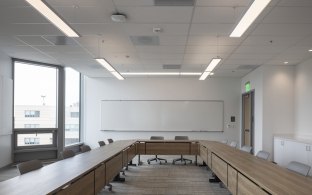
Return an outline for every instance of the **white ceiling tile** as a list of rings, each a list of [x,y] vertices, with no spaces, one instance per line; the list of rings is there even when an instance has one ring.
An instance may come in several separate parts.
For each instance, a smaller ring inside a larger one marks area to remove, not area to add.
[[[113,0],[116,6],[128,6],[132,7],[137,6],[154,6],[154,0]]]
[[[129,35],[153,35],[166,36],[164,35],[173,36],[186,35],[188,34],[189,24],[140,24],[127,23],[123,24],[124,28],[124,32],[128,34]],[[161,28],[163,30],[159,33],[155,34],[153,31],[153,27]]]
[[[53,25],[51,24],[9,24],[3,28],[3,25],[0,31],[0,36],[3,35],[11,36],[14,35],[19,36],[26,35],[37,36],[44,35],[48,35],[63,36],[64,34]]]
[[[188,39],[188,45],[194,45],[203,46],[207,45],[222,46],[232,46],[239,45],[242,39],[238,38],[236,38],[234,39],[227,36],[206,36],[202,35],[204,36],[189,36]]]
[[[118,10],[122,13],[125,13],[128,17],[128,21],[131,23],[189,23],[191,20],[192,14],[192,10],[193,8],[188,6],[174,7],[160,6],[162,7],[123,7]]]
[[[193,18],[193,23],[235,23],[238,21],[245,10],[245,8],[239,7],[234,8],[232,7],[196,7],[195,10]]]
[[[303,38],[300,36],[277,36],[273,35],[269,36],[269,35],[267,36],[249,36],[243,41],[242,45],[245,46],[290,46],[294,45]]]
[[[236,47],[237,46],[187,46],[186,51],[186,53],[200,53],[205,54],[210,53],[220,55],[224,54],[228,54],[232,52]]]
[[[225,36],[229,36],[231,32],[234,28],[235,27],[234,24],[219,24],[216,23],[212,24],[192,24],[190,32],[190,35],[202,35],[215,36],[219,35],[220,36],[224,35]]]
[[[252,33],[251,35],[270,36],[306,36],[312,33],[312,24],[300,24],[296,23],[294,24],[259,24],[256,28]]]
[[[141,59],[146,59],[146,60],[148,59],[159,60],[159,63],[161,63],[161,60],[164,59],[183,59],[184,54],[182,53],[161,53],[149,52],[151,53],[147,52],[139,52],[138,55]]]
[[[138,52],[147,52],[164,53],[183,53],[185,51],[185,47],[183,46],[137,46],[136,49]]]
[[[256,45],[254,46],[240,46],[235,52],[235,53],[248,54],[278,54],[287,48],[287,46],[264,46],[260,47]]]
[[[311,7],[274,7],[269,14],[264,18],[263,23],[310,23],[311,25],[312,21],[311,19],[312,17],[312,16]]]
[[[25,43],[29,45],[41,45],[52,46],[53,44],[45,39],[41,36],[17,36],[16,39],[22,43],[20,44],[25,44]]]
[[[249,6],[249,5],[252,0],[197,0],[196,2],[196,6],[224,6],[228,7],[243,6]]]
[[[159,36],[160,45],[186,45],[187,40],[187,36]]]
[[[278,6],[289,6],[293,7],[295,6],[308,7],[312,7],[312,1],[310,0],[280,0],[278,4]]]
[[[89,36],[91,35],[96,36],[94,35],[103,36],[105,39],[105,35],[109,34],[110,35],[114,35],[118,34],[121,35],[125,35],[123,24],[117,23],[109,23],[97,24],[91,23],[87,23],[85,24],[75,24],[71,25],[80,35],[85,36]]]

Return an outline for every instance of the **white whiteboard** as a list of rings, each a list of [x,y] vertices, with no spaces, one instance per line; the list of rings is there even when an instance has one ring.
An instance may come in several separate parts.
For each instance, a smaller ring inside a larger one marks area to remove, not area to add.
[[[224,101],[199,100],[101,100],[101,130],[120,131],[223,131],[224,117]]]

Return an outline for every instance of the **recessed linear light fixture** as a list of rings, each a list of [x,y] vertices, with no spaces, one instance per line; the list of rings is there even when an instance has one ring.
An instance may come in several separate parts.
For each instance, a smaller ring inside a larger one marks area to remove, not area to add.
[[[205,70],[201,75],[199,79],[200,80],[205,80],[209,75],[213,75],[215,73],[212,73],[212,72],[216,66],[220,63],[221,59],[222,58],[215,58],[213,59],[212,59],[210,63]]]
[[[123,72],[125,73],[120,73],[121,75],[132,76],[197,76],[202,74],[198,72]]]
[[[270,2],[272,0],[254,0],[254,1],[249,8],[238,24],[233,31],[230,36],[231,37],[241,37],[244,33],[255,20],[266,7]]]
[[[33,7],[45,17],[58,28],[66,35],[69,37],[79,37],[78,33],[75,32],[69,25],[65,23],[65,21],[60,18],[48,5],[41,0],[25,0]]]
[[[124,79],[119,72],[114,69],[105,59],[101,58],[96,58],[95,60],[99,63],[105,68],[118,79],[120,80],[124,80]]]
[[[312,49],[307,50],[310,52],[312,52]]]

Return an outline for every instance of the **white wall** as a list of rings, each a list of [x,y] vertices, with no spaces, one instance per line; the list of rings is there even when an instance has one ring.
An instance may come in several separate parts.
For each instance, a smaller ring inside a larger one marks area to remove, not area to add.
[[[8,135],[0,135],[0,167],[2,167],[12,163],[12,139],[10,134]],[[0,75],[4,77],[11,78],[12,78],[12,72],[11,59],[7,56],[4,54],[0,52]],[[2,114],[3,117],[5,117],[4,120],[11,121],[12,121],[12,116],[6,115],[7,114]],[[0,110],[0,112],[5,113],[6,113],[5,110]],[[4,92],[2,91],[0,91],[0,94]],[[14,97],[9,97],[12,98]],[[1,129],[1,124],[0,127]]]
[[[263,149],[273,154],[273,136],[276,134],[292,134],[294,131],[294,83],[295,79],[294,74],[295,70],[293,66],[271,66],[269,67],[264,67],[263,82],[263,143]],[[270,156],[273,157],[273,155]]]
[[[273,138],[274,134],[292,134],[294,131],[294,86],[295,76],[294,74],[295,70],[294,66],[262,66],[242,78],[241,91],[244,92],[244,86],[247,81],[250,81],[252,89],[255,89],[255,153],[260,150],[265,150],[273,154]]]
[[[230,78],[211,78],[204,81],[200,81],[196,78],[130,78],[123,81],[119,81],[113,78],[89,78],[85,77],[84,115],[85,119],[83,127],[85,130],[84,138],[86,143],[94,147],[98,147],[97,141],[112,138],[116,140],[123,139],[134,139],[138,138],[147,139],[152,135],[164,135],[166,139],[172,139],[176,135],[187,135],[192,139],[198,139],[221,140],[226,139],[239,141],[240,117],[240,79]],[[106,132],[100,131],[101,126],[100,115],[100,101],[105,99],[116,100],[198,100],[224,100],[225,117],[224,132],[150,132]],[[236,116],[236,121],[234,124],[230,123],[230,116]],[[227,128],[228,124],[234,125],[234,128]]]
[[[312,59],[301,64],[296,67],[296,71],[295,94],[295,133],[299,136],[304,136],[304,137],[308,136],[312,139],[312,114],[311,116],[312,108]]]

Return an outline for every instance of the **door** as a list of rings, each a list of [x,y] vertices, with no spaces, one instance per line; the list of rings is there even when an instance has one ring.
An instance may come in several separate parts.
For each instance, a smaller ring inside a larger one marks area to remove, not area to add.
[[[247,146],[251,146],[253,149],[253,139],[254,123],[253,118],[254,120],[254,91],[252,91],[242,95],[242,146],[247,145]]]

